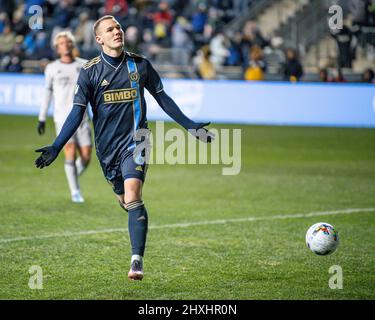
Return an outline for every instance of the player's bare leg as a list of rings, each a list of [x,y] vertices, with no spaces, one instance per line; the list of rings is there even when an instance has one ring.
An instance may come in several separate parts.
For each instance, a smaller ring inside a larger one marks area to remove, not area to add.
[[[65,159],[65,163],[64,167],[70,190],[71,194],[71,198],[73,202],[80,203],[84,202],[84,200],[80,192],[80,187],[79,187],[77,171],[75,163],[76,149],[77,151],[76,145],[73,143],[69,143],[65,145],[64,149]]]
[[[132,280],[143,280],[143,258],[145,247],[148,224],[148,218],[147,211],[142,200],[142,190],[143,184],[142,180],[135,178],[130,178],[125,180],[124,185],[125,193],[124,197],[125,207],[128,212],[128,226],[132,250],[131,267],[127,277]]]
[[[80,155],[75,161],[76,168],[77,170],[77,175],[80,176],[85,170],[88,166],[91,159],[92,146],[80,146],[78,150]]]
[[[121,208],[125,210],[126,211],[128,210],[125,208],[124,195],[124,194],[119,195],[117,194],[116,193],[116,198],[117,198]]]

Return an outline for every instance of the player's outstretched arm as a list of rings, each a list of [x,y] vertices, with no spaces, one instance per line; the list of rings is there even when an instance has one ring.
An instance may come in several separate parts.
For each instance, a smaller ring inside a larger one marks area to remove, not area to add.
[[[170,96],[169,96],[163,91],[156,93],[153,95],[156,100],[163,110],[174,120],[182,126],[192,134],[198,139],[204,142],[209,143],[215,138],[214,134],[208,131],[205,127],[211,123],[199,123],[195,122],[187,117],[180,109]]]
[[[57,157],[59,153],[67,142],[73,135],[76,131],[81,123],[85,112],[85,108],[77,105],[74,105],[65,122],[62,128],[60,133],[57,137],[52,145],[48,146],[35,150],[37,152],[41,152],[41,155],[36,159],[35,163],[36,167],[41,169],[46,166],[49,166]]]

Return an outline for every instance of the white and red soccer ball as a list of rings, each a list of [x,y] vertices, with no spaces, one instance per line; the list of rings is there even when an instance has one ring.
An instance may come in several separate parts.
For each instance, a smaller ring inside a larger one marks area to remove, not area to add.
[[[334,252],[337,248],[339,241],[338,233],[331,224],[320,222],[311,226],[308,230],[306,234],[306,244],[309,249],[313,252],[318,255],[328,255]]]

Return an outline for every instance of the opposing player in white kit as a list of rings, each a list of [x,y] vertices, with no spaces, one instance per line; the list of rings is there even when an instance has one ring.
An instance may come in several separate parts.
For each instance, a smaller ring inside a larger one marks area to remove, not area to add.
[[[45,70],[45,79],[46,87],[44,103],[41,107],[39,115],[38,132],[41,136],[45,131],[45,124],[48,110],[52,97],[54,98],[54,116],[53,114],[57,136],[72,108],[74,93],[80,69],[88,61],[80,58],[75,58],[73,54],[74,48],[74,36],[69,32],[59,32],[54,39],[54,46],[59,57],[60,58],[48,64]],[[80,126],[76,132],[64,147],[65,159],[65,171],[71,193],[71,200],[78,203],[85,201],[81,194],[79,185],[78,178],[87,167],[91,158],[92,143],[91,140],[91,131],[89,123],[89,118],[86,112]],[[80,156],[76,159],[77,150]]]

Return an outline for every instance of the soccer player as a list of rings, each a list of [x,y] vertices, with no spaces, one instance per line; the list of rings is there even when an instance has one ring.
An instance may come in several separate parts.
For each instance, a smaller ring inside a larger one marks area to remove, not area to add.
[[[84,65],[80,73],[75,92],[73,107],[59,135],[52,145],[35,150],[42,153],[35,161],[36,167],[42,168],[51,164],[56,158],[60,151],[79,125],[89,101],[93,110],[93,120],[97,155],[105,177],[112,187],[122,208],[128,212],[128,228],[132,250],[132,254],[128,278],[132,280],[141,280],[143,276],[143,257],[145,248],[148,225],[148,214],[142,199],[142,190],[145,179],[147,164],[144,157],[136,154],[136,146],[140,143],[136,138],[137,129],[147,129],[146,104],[144,97],[144,87],[148,90],[167,114],[191,133],[204,142],[210,142],[215,136],[205,128],[210,123],[196,123],[185,116],[171,98],[164,92],[162,83],[158,74],[146,58],[129,52],[124,51],[124,33],[118,21],[113,16],[105,15],[94,23],[94,32],[97,43],[101,46],[102,50],[101,54]]]
[[[69,32],[59,32],[54,39],[54,46],[59,58],[46,66],[45,73],[45,78],[46,88],[44,101],[40,109],[37,131],[41,135],[45,133],[45,126],[48,109],[52,98],[54,99],[54,118],[55,128],[58,136],[71,109],[77,80],[82,66],[88,61],[80,58],[75,58],[73,54],[74,47],[74,36]],[[78,179],[87,167],[91,158],[91,131],[87,112],[85,112],[82,121],[74,134],[67,142],[64,147],[65,159],[65,163],[64,167],[71,194],[72,201],[76,203],[83,203],[84,199],[81,194]],[[77,148],[80,156],[76,159]]]

